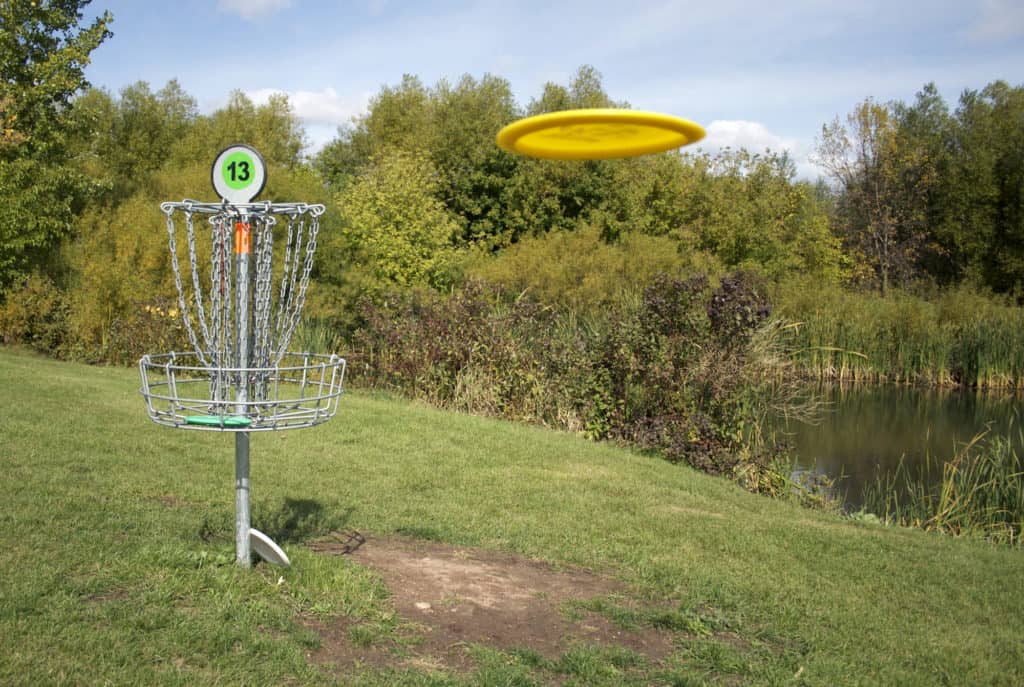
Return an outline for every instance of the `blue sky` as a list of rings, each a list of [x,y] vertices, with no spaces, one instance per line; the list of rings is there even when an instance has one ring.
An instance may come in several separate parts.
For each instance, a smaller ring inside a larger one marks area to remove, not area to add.
[[[635,109],[661,111],[696,121],[707,128],[706,150],[727,146],[790,151],[803,178],[818,174],[808,158],[823,124],[846,114],[862,99],[911,101],[924,84],[933,80],[952,108],[963,89],[979,89],[997,78],[1018,86],[1024,83],[1024,0],[851,0],[839,2],[805,0],[684,2],[680,0],[561,1],[469,0],[406,2],[395,0],[178,0],[169,3],[138,0],[94,0],[87,13],[112,11],[114,36],[95,52],[86,77],[113,93],[141,79],[156,90],[175,77],[206,113],[217,109],[236,88],[261,101],[274,91],[288,94],[314,151],[334,136],[338,127],[366,110],[369,99],[385,85],[397,85],[405,73],[417,75],[428,86],[468,74],[478,78],[487,73],[508,79],[521,106],[539,96],[546,81],[567,84],[580,65],[593,65],[603,76],[603,86],[613,99],[627,101]]]

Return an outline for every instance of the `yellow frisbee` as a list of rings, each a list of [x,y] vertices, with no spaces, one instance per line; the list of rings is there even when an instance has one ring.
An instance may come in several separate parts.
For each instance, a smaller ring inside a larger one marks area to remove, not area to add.
[[[624,109],[597,108],[561,111],[529,117],[509,124],[497,134],[496,142],[502,148],[511,152],[547,159],[568,160],[608,159],[635,156],[665,151],[696,142],[705,137],[705,130],[696,123],[673,116],[657,113]]]

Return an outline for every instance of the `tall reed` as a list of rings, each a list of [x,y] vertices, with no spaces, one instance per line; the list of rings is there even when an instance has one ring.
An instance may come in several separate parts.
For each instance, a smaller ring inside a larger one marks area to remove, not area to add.
[[[301,322],[295,330],[289,349],[295,351],[326,354],[336,353],[344,349],[341,333],[327,321],[316,319],[308,319]]]
[[[800,373],[815,379],[862,382],[915,383],[942,386],[1024,389],[1024,310],[1012,304],[963,288],[948,291],[931,300],[897,292],[887,297],[838,289],[829,290],[797,283],[778,288],[773,299],[778,314],[798,324],[787,334]]]
[[[1024,463],[1011,436],[980,433],[962,446],[949,461],[940,462],[929,453],[915,475],[902,461],[894,473],[879,476],[864,489],[863,510],[876,514],[887,522],[955,535],[978,535],[994,541],[1020,545],[1022,528],[1024,524]],[[1024,434],[1018,430],[1016,446],[1024,445]]]

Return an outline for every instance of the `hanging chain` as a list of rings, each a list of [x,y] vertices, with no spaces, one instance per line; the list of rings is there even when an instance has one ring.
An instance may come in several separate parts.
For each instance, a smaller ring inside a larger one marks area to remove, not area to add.
[[[278,345],[275,351],[275,357],[280,358],[286,350],[291,337],[293,314],[297,299],[297,283],[301,253],[305,238],[303,222],[296,217],[290,217],[289,222],[288,247],[290,251],[290,258],[285,265],[285,272],[282,276],[282,285],[281,290],[284,295],[281,300],[278,314],[277,331],[277,337]]]
[[[211,399],[224,400],[229,392],[229,381],[221,371],[228,368],[249,367],[268,369],[279,364],[294,336],[304,305],[314,261],[322,205],[255,203],[251,204],[205,203],[187,200],[180,203],[163,203],[160,208],[166,215],[172,266],[182,318],[189,340],[200,363],[211,370]],[[244,218],[250,223],[254,234],[253,276],[251,284],[236,284],[232,246],[234,223]],[[251,361],[238,362],[233,359],[238,345],[233,323],[236,316],[238,289],[254,288],[251,304],[253,321]],[[209,216],[211,228],[211,262],[208,300],[204,299],[196,248],[194,217],[196,213]],[[184,212],[192,291],[191,300],[187,295],[179,259],[173,215],[178,209]],[[273,279],[273,230],[278,221],[276,215],[287,217],[287,230],[284,243],[281,281],[275,309]],[[266,395],[266,384],[264,379],[257,391],[257,397]]]
[[[276,221],[272,215],[254,218],[256,241],[255,261],[254,316],[254,359],[257,367],[268,367],[270,362],[270,319],[272,295],[273,232]]]
[[[181,316],[192,347],[200,361],[205,366],[209,365],[199,345],[191,320],[191,316],[185,295],[177,251],[175,231],[173,216],[173,204],[166,203],[161,206],[166,215],[169,238],[169,248],[171,256],[171,262],[178,294]],[[187,226],[191,235],[192,214],[186,206],[185,211]]]
[[[199,324],[205,346],[203,350],[212,356],[213,347],[209,328],[206,318],[204,303],[197,260],[194,226],[192,213],[186,213],[187,241],[192,277],[194,302],[196,310],[196,318]],[[196,350],[200,351],[200,346],[196,345]]]
[[[239,286],[235,283],[234,272],[235,267],[232,243],[234,234],[231,218],[227,216],[220,216],[220,224],[222,253],[224,257],[225,270],[221,280],[224,286],[223,296],[221,329],[222,333],[221,349],[222,353],[222,367],[231,366],[232,355],[234,346],[234,334],[236,302],[235,294]]]
[[[295,231],[296,216],[289,216],[282,264],[283,266],[275,326],[276,341],[281,341],[286,329],[287,320],[286,315],[288,302],[293,296],[294,288],[294,280],[289,278],[292,271],[292,253]]]
[[[319,227],[319,218],[315,216],[309,221],[309,236],[306,247],[306,258],[298,294],[298,301],[295,308],[291,328],[286,341],[290,341],[299,320],[299,317],[304,306],[306,292],[307,292],[314,263],[314,257],[317,246],[317,239]]]
[[[230,326],[232,305],[231,276],[232,267],[230,242],[231,237],[228,219],[222,216],[213,216],[211,220],[211,273],[210,304],[214,367],[221,368],[229,366],[229,347],[232,339]],[[227,397],[228,384],[221,374],[214,380],[213,398],[224,401]]]
[[[291,277],[291,287],[288,301],[292,301],[292,295],[294,295],[294,305],[290,310],[287,329],[279,341],[276,357],[279,361],[287,350],[299,322],[299,317],[304,306],[305,296],[308,289],[317,243],[317,238],[319,227],[319,214],[313,214],[308,223],[308,238],[306,242],[305,261],[298,289],[294,288],[298,264],[301,241],[301,238],[296,241],[295,254],[295,264]],[[303,236],[306,223],[301,218],[298,222],[298,229],[296,233],[299,237]]]
[[[273,226],[276,222],[272,214],[254,218],[254,232],[256,236],[256,274],[253,292],[253,367],[265,370],[270,368],[270,311],[272,290],[273,250]],[[259,399],[266,398],[267,392],[267,375],[262,375],[253,380],[255,387],[255,397]]]

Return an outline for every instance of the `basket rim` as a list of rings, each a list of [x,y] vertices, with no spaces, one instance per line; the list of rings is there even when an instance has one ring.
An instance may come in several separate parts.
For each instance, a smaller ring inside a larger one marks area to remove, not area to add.
[[[336,354],[290,353],[284,355],[300,358],[303,364],[262,367],[221,368],[190,364],[197,356],[195,352],[171,352],[145,355],[138,361],[142,384],[139,390],[145,401],[147,414],[156,424],[180,429],[244,432],[294,429],[318,425],[334,417],[344,390],[344,379],[347,366],[346,360]],[[263,388],[266,396],[240,399],[223,396],[209,388],[209,395],[196,391],[214,383],[229,395],[232,388]],[[247,418],[249,423],[235,422],[236,418]],[[204,416],[204,422],[195,421],[198,416]]]
[[[160,204],[161,211],[168,216],[178,211],[215,215],[233,216],[242,215],[247,216],[276,214],[298,216],[308,213],[314,217],[320,217],[326,210],[325,204],[298,202],[276,202],[266,201],[243,203],[231,203],[227,201],[201,201],[189,199],[185,199],[181,201],[166,201]]]
[[[180,357],[193,356],[197,361],[201,358],[196,351],[171,352],[144,354],[138,362],[139,366],[151,369],[163,369],[179,371],[213,373],[264,373],[286,371],[300,371],[345,365],[346,359],[336,354],[300,352],[287,352],[282,356],[282,360],[290,358],[306,358],[308,363],[292,365],[252,366],[237,367],[233,366],[216,367],[199,364],[181,364],[176,361]]]

